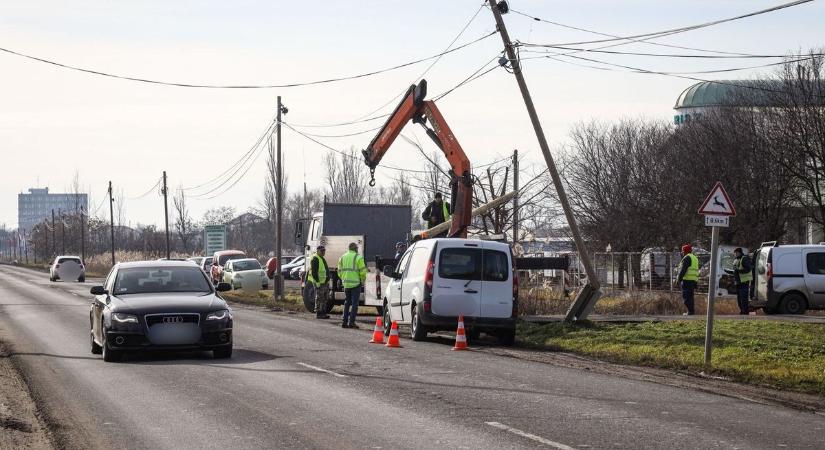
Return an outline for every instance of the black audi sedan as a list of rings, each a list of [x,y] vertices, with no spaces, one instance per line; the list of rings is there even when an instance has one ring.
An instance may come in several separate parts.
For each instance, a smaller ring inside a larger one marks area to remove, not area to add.
[[[232,336],[233,321],[232,312],[227,303],[216,294],[231,288],[227,283],[220,283],[215,288],[201,269],[190,262],[168,261],[141,261],[116,264],[108,274],[102,286],[95,286],[91,289],[94,299],[90,311],[90,331],[91,353],[102,354],[104,361],[111,362],[120,360],[124,353],[148,350],[212,350],[214,358],[231,358],[233,345]]]

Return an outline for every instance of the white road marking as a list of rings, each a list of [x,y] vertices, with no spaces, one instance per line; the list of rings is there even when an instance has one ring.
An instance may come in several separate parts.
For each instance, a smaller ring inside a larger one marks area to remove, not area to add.
[[[341,374],[332,371],[315,366],[304,363],[298,362],[297,364],[304,367],[320,372],[326,373],[340,378],[345,378],[348,376]]]
[[[485,422],[485,424],[517,435],[554,448],[562,450],[575,450],[574,448],[557,442],[546,439],[542,437],[525,432],[508,426],[498,422]]]

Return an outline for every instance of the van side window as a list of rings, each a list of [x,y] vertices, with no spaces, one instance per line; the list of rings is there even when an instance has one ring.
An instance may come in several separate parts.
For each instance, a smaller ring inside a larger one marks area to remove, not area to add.
[[[395,270],[396,274],[403,274],[403,273],[407,266],[407,264],[410,259],[413,252],[413,250],[408,250],[402,257],[399,262]]]
[[[821,275],[825,275],[825,253],[809,253],[806,258],[807,260],[807,270],[809,274]]]

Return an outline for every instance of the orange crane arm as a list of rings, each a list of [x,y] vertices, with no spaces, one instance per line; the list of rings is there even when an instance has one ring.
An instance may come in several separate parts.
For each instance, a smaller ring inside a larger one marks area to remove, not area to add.
[[[376,136],[362,153],[372,175],[386,152],[409,121],[422,125],[429,136],[443,152],[450,165],[451,208],[452,222],[448,237],[466,237],[471,218],[473,187],[473,179],[469,160],[434,102],[425,100],[427,84],[425,79],[417,85],[412,85]],[[374,177],[369,184],[374,185]],[[431,127],[426,126],[428,121]]]

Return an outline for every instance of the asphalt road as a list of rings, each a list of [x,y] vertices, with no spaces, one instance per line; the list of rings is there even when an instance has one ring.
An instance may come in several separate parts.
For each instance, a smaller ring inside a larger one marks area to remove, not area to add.
[[[822,448],[824,416],[681,388],[495,355],[485,351],[451,352],[449,340],[435,336],[430,342],[415,343],[402,336],[402,349],[390,349],[368,343],[370,330],[344,330],[334,321],[319,322],[305,316],[238,308],[235,315],[235,354],[231,360],[215,361],[209,353],[150,354],[126,358],[122,363],[108,364],[89,352],[88,329],[89,283],[49,283],[46,274],[0,265],[0,339],[12,342],[15,359],[23,370],[61,446],[69,448],[521,448]]]

